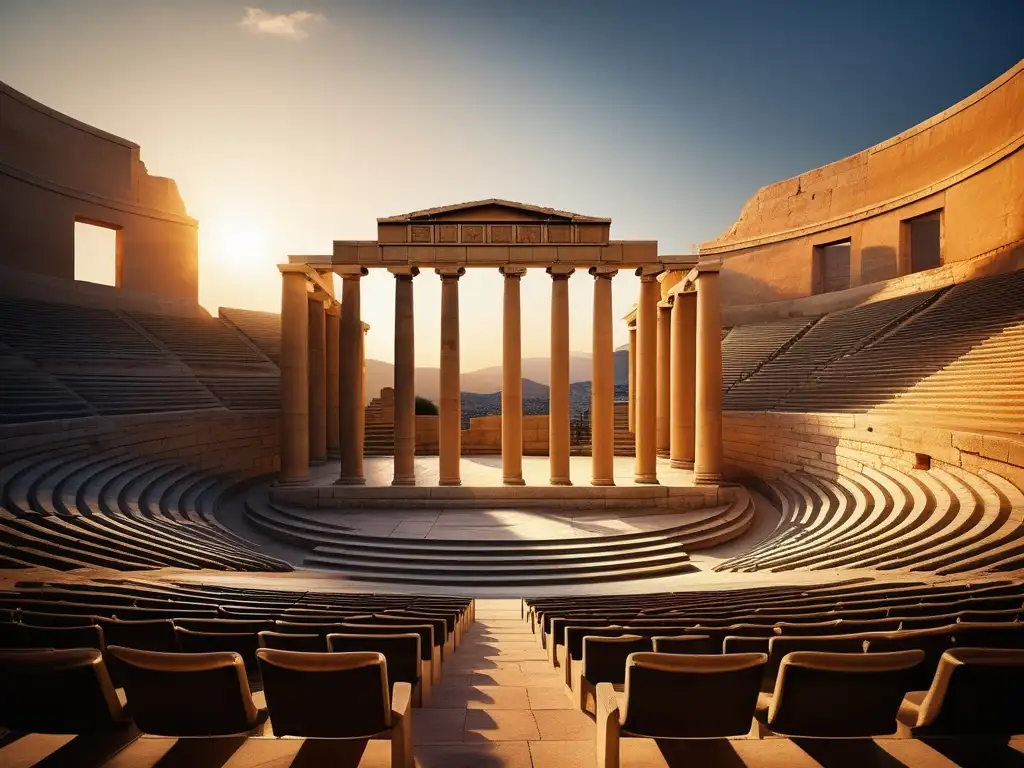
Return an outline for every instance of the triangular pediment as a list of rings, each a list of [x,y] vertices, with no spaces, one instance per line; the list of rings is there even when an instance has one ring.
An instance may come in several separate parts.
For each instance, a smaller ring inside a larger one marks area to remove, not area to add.
[[[378,223],[444,222],[481,222],[514,221],[578,222],[610,223],[610,219],[584,216],[576,213],[500,199],[488,199],[421,210],[395,216],[378,219]]]

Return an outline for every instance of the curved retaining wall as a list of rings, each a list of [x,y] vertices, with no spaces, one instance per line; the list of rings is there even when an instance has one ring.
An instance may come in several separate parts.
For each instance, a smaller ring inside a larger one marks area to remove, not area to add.
[[[931,119],[887,141],[839,161],[760,189],[746,204],[736,223],[721,238],[702,244],[699,253],[723,258],[722,295],[730,306],[790,300],[814,294],[813,248],[850,238],[851,288],[883,281],[909,273],[908,248],[901,241],[901,221],[942,209],[942,263],[947,265],[1024,242],[1024,89],[1024,60],[988,86]]]
[[[988,470],[1024,489],[1024,438],[928,427],[868,414],[850,414],[767,412],[725,412],[723,416],[724,449],[727,468],[732,478],[771,477],[785,472],[836,473],[842,468],[859,469],[884,464],[900,468],[911,468],[918,463],[920,454],[936,461],[973,471]]]
[[[136,144],[70,118],[0,83],[0,265],[69,280],[74,278],[74,223],[79,220],[118,230],[118,288],[198,301],[198,222],[188,216],[174,180],[148,175]]]

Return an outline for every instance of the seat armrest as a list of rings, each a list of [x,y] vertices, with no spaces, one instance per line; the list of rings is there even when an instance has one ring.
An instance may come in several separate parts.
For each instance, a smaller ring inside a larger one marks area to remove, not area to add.
[[[405,682],[397,682],[393,684],[391,706],[392,714],[402,717],[407,716],[411,707],[412,693],[412,684]]]
[[[619,694],[611,683],[599,683],[596,687],[596,754],[598,768],[619,768],[620,717]]]
[[[411,683],[397,682],[393,686],[391,708],[392,723],[391,740],[391,763],[394,768],[414,768],[412,739],[412,713],[411,709],[412,689]]]

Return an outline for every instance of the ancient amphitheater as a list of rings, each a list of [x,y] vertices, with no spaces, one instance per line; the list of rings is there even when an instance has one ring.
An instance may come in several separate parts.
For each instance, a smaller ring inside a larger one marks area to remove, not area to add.
[[[476,201],[379,219],[377,242],[336,240],[325,256],[281,257],[282,314],[223,308],[215,318],[197,304],[198,232],[171,180],[148,175],[137,145],[72,119],[0,83],[0,662],[0,765],[381,766],[995,766],[1024,764],[1024,61],[972,96],[882,144],[755,192],[730,230],[692,255],[661,254],[655,241],[610,240],[611,221],[504,200]],[[503,416],[460,422],[458,278],[471,267],[502,270]],[[522,416],[519,276],[540,268],[552,275],[550,416]],[[374,267],[396,274],[396,386],[375,400],[365,390],[360,278]],[[442,281],[441,415],[414,415],[412,279]],[[570,437],[567,280],[594,282],[594,369],[588,434]],[[117,230],[117,285],[108,287],[74,281],[73,223],[88,222]],[[611,281],[628,270],[641,276],[636,310],[630,313],[629,401],[614,400]]]

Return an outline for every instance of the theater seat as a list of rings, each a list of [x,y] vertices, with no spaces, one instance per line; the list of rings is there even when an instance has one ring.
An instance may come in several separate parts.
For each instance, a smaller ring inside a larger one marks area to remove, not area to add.
[[[658,636],[652,637],[653,651],[657,653],[696,654],[714,654],[722,651],[722,641],[707,635],[694,634],[692,635]]]
[[[258,637],[255,632],[200,632],[176,627],[175,631],[180,648],[183,652],[196,653],[233,652],[241,656],[247,669],[251,671],[256,669],[255,652],[259,646]]]
[[[597,761],[599,768],[618,768],[620,733],[657,738],[719,738],[747,734],[750,730],[764,666],[767,662],[766,654],[695,655],[652,653],[634,653],[627,659],[624,690],[620,692],[610,683],[597,685]]]
[[[796,737],[873,737],[896,733],[896,713],[913,680],[914,669],[926,658],[923,650],[909,650],[890,653],[834,653],[807,651],[790,653],[782,659],[773,693],[763,693],[758,699],[756,717],[761,726],[761,731]]]
[[[333,633],[327,636],[328,650],[333,653],[377,652],[385,656],[389,690],[397,682],[409,683],[412,687],[412,706],[422,706],[424,700],[422,681],[423,677],[420,644],[420,636],[415,633],[372,635],[359,634]]]
[[[232,652],[194,653],[165,653],[110,646],[107,651],[118,661],[119,673],[123,679],[129,707],[136,723],[143,732],[156,735],[178,737],[235,735],[255,732],[267,719],[267,711],[257,707],[251,695],[242,656]]]
[[[396,682],[389,693],[385,656],[380,653],[307,653],[261,648],[257,652],[274,735],[340,739],[390,738],[391,744],[391,765],[397,768],[413,768],[411,706],[412,687],[408,683]]]
[[[617,637],[585,636],[582,643],[582,663],[574,666],[571,682],[571,690],[576,706],[583,711],[592,711],[596,704],[596,686],[601,683],[608,683],[621,686],[625,681],[626,665],[628,657],[634,653],[652,651],[652,640],[638,635],[625,634]]]
[[[1009,649],[955,648],[945,652],[941,658],[933,681],[929,690],[909,692],[899,709],[898,718],[901,733],[917,738],[928,737],[995,737],[1002,738],[1024,733],[1024,650]]]
[[[0,678],[3,682],[3,693],[0,697],[0,725],[13,731],[58,734],[80,734],[126,727],[130,720],[118,699],[104,662],[102,652],[96,649],[9,652],[0,650]]]
[[[318,634],[304,634],[263,631],[258,633],[259,647],[284,650],[311,652],[328,652],[326,637]]]

